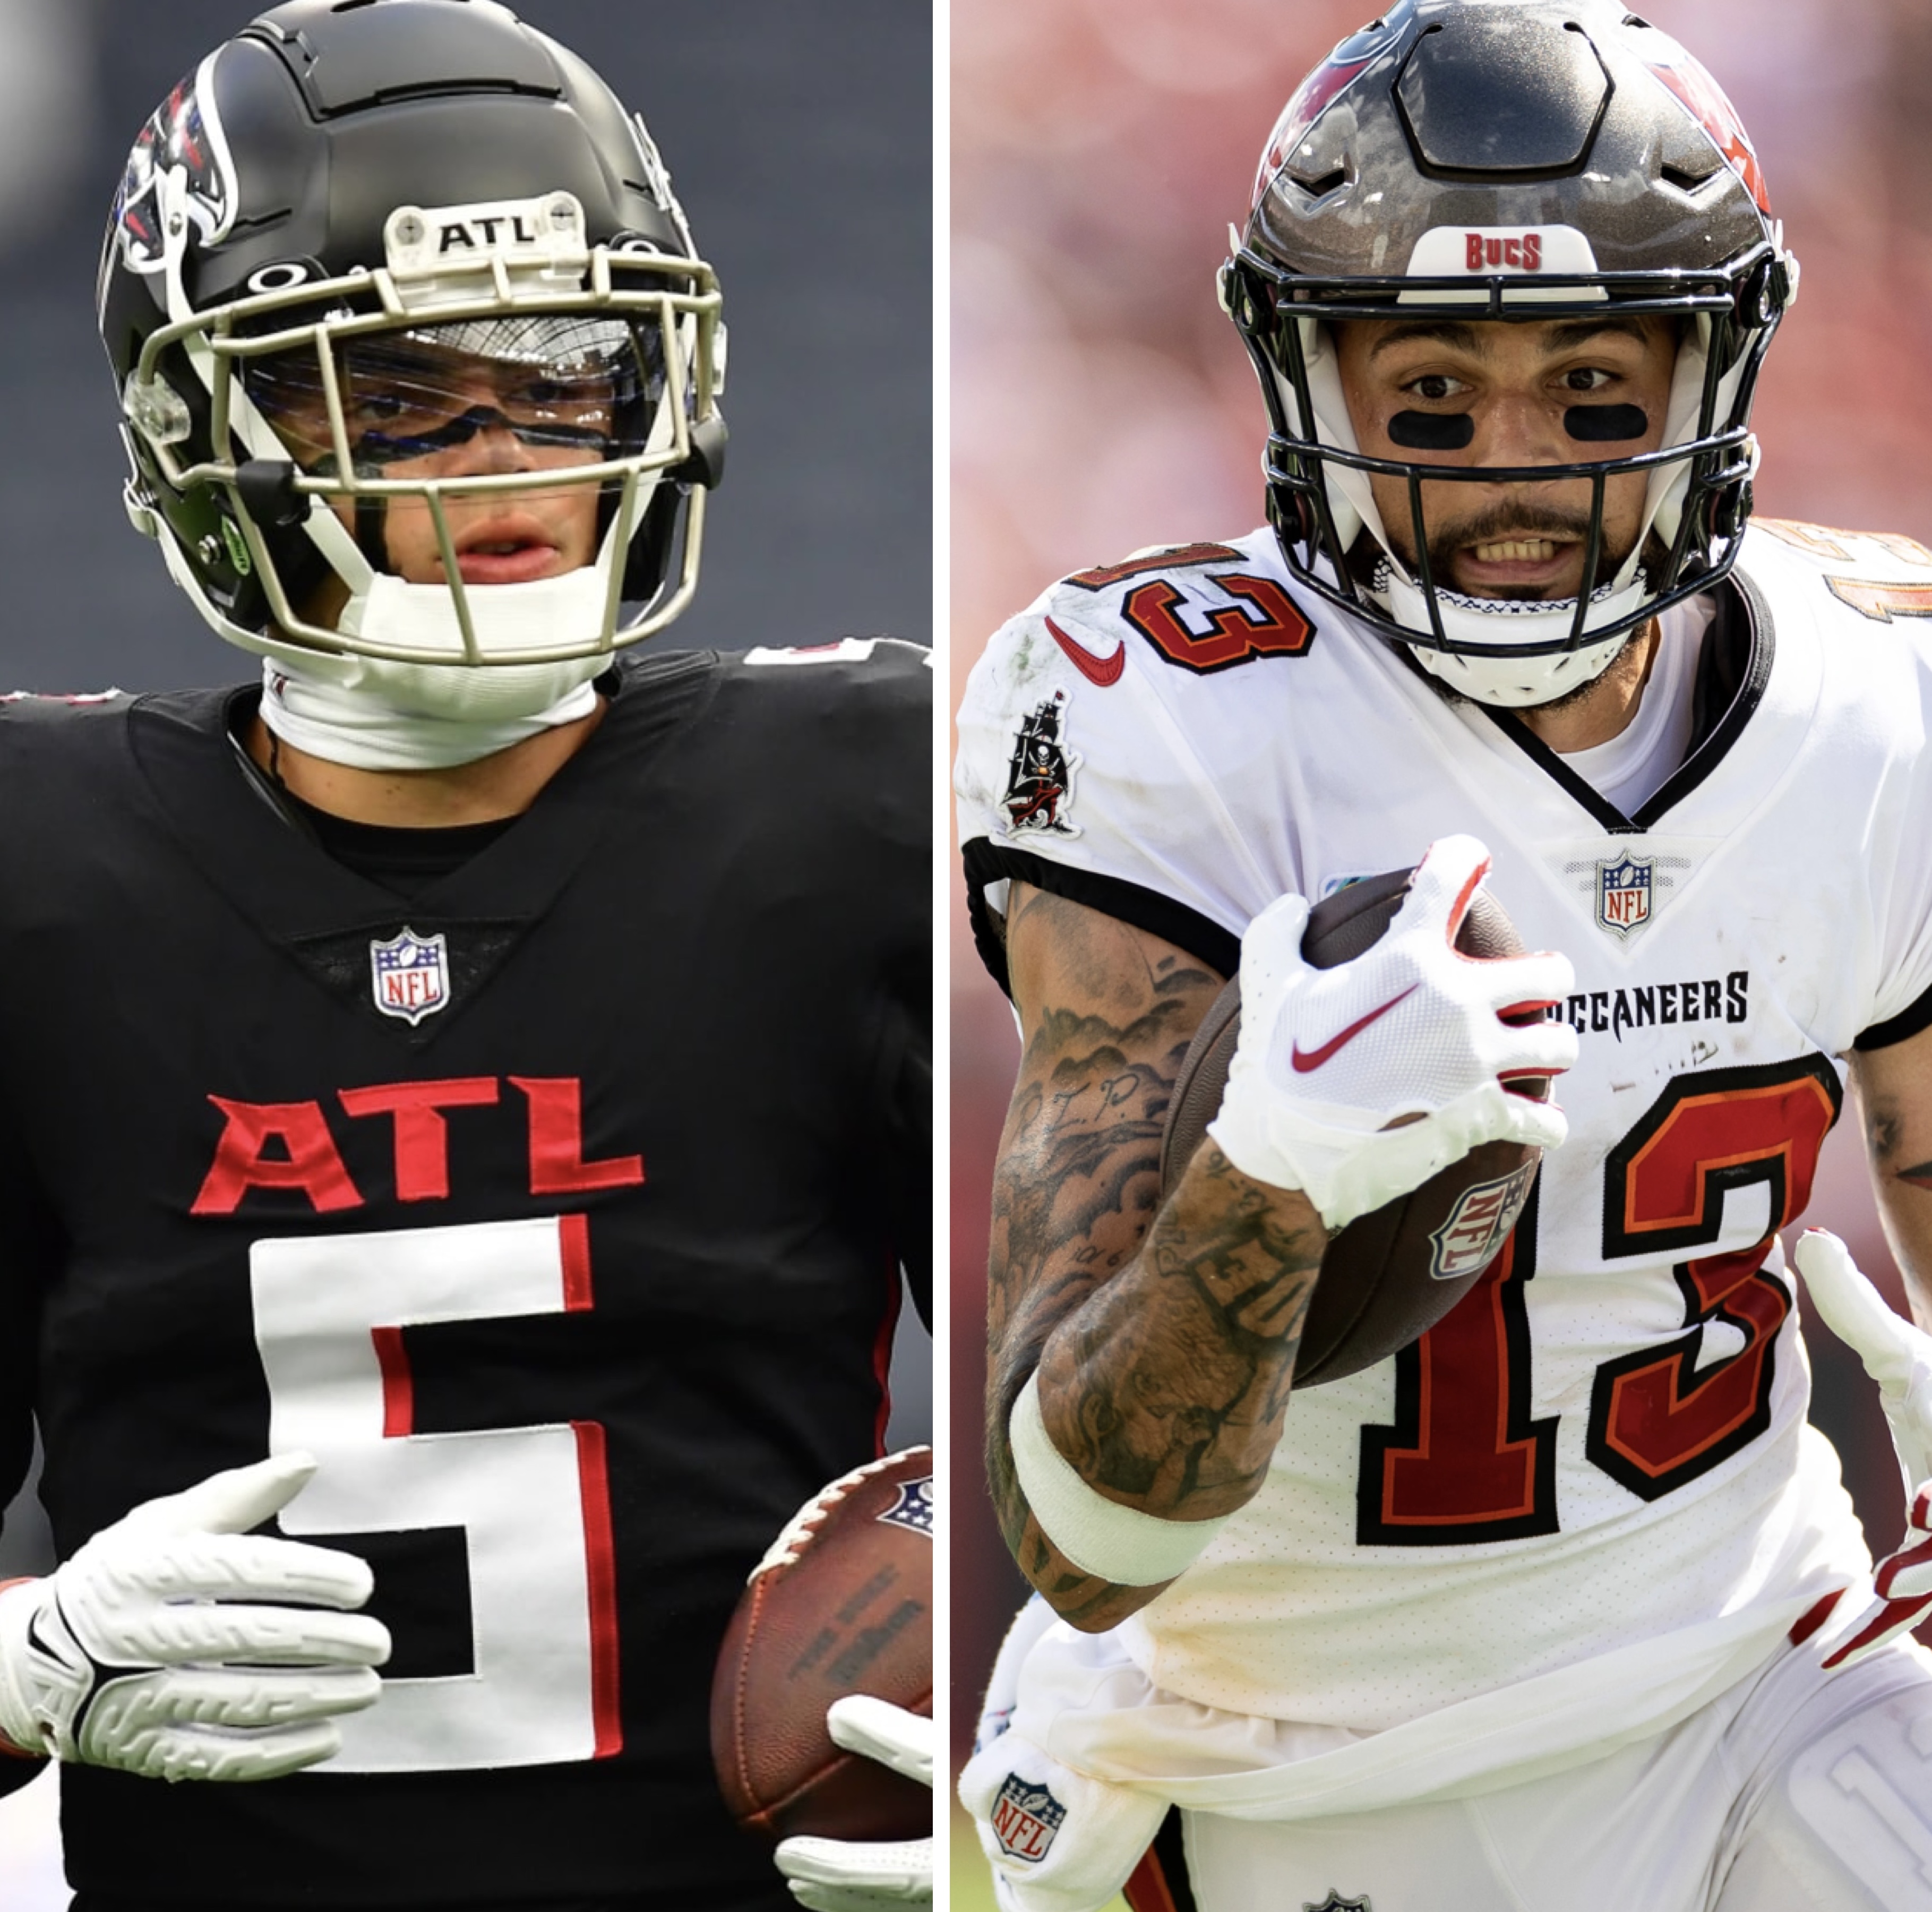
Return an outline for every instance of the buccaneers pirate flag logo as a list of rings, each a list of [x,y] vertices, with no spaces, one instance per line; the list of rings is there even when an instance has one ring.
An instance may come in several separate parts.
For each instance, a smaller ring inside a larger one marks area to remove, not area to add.
[[[1006,813],[1006,833],[1013,837],[1030,831],[1072,837],[1082,833],[1069,817],[1074,775],[1082,760],[1066,748],[1065,724],[1069,700],[1066,691],[1059,689],[1022,719],[1014,744],[1007,785],[1002,801]]]

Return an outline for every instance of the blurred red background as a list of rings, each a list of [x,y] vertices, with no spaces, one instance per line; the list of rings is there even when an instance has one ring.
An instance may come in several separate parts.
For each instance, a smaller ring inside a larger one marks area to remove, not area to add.
[[[1245,355],[1216,303],[1212,277],[1245,210],[1257,154],[1295,83],[1335,42],[1372,17],[1370,0],[958,0],[952,11],[952,668],[956,698],[988,635],[1057,575],[1156,543],[1228,538],[1262,522],[1262,408]],[[1802,296],[1772,350],[1756,418],[1766,452],[1757,500],[1761,514],[1931,538],[1932,151],[1920,79],[1932,64],[1932,10],[1922,0],[1646,0],[1645,17],[1677,37],[1714,74],[1750,128],[1804,275]],[[1010,1011],[980,967],[956,894],[952,923],[953,1715],[962,1752],[994,1647],[1024,1590],[991,1521],[979,1465],[987,1205],[993,1150],[1018,1055]],[[1846,1349],[1808,1321],[1816,1386],[1813,1418],[1834,1438],[1874,1549],[1888,1548],[1904,1525],[1899,1476],[1871,1385]],[[1829,1142],[1808,1220],[1836,1227],[1898,1306],[1904,1293],[1878,1229],[1852,1111]],[[1788,907],[1806,907],[1801,878]]]

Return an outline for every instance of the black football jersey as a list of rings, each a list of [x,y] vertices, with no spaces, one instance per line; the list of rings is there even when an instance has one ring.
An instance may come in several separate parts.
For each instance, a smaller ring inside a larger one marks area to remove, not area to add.
[[[521,818],[406,896],[335,860],[244,764],[232,740],[254,693],[212,692],[0,707],[0,1490],[18,1486],[38,1412],[46,1449],[42,1490],[62,1556],[140,1502],[274,1451],[309,1448],[321,1465],[280,1529],[366,1557],[395,1647],[379,1705],[344,1722],[344,1751],[325,1767],[265,1784],[164,1784],[81,1766],[62,1775],[70,1877],[116,1907],[791,1906],[767,1851],[730,1823],[710,1769],[706,1700],[715,1652],[747,1573],[791,1514],[824,1483],[880,1451],[902,1265],[929,1297],[931,763],[928,654],[884,639],[811,651],[665,655],[619,667],[602,724]]]

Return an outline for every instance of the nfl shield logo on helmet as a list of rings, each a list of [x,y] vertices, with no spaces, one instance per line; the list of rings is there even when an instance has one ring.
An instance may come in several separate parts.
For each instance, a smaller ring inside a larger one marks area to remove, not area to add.
[[[1597,919],[1600,926],[1624,936],[1648,921],[1652,911],[1654,859],[1636,859],[1627,854],[1616,860],[1601,860],[1598,863]]]
[[[424,939],[406,926],[397,937],[388,941],[373,941],[370,945],[373,998],[375,1007],[384,1015],[403,1019],[412,1026],[447,1006],[450,990],[446,935],[440,932]]]
[[[992,1829],[1002,1850],[1010,1856],[1031,1864],[1045,1859],[1067,1810],[1045,1786],[1031,1784],[1016,1773],[1009,1773],[994,1802],[991,1820]]]

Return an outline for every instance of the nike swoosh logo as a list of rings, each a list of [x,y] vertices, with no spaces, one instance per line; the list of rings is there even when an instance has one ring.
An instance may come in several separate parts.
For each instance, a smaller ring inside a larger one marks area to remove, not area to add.
[[[1046,628],[1063,652],[1088,680],[1099,687],[1108,687],[1120,680],[1124,668],[1125,647],[1124,638],[1117,646],[1115,651],[1105,659],[1098,659],[1070,637],[1049,617],[1046,620]]]
[[[1297,1043],[1292,1051],[1292,1064],[1296,1071],[1306,1073],[1323,1065],[1358,1034],[1392,1010],[1420,986],[1418,982],[1354,1022],[1315,1051],[1304,1052]]]

